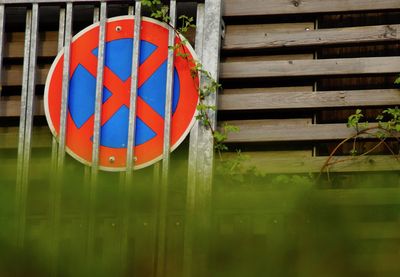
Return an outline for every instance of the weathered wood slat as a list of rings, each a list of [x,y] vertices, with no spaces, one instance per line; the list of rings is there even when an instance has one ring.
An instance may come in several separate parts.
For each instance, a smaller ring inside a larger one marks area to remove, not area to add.
[[[265,61],[278,61],[299,60],[313,60],[314,56],[314,53],[305,53],[303,54],[299,54],[279,55],[275,55],[253,56],[232,56],[223,58],[222,62],[228,63],[233,62],[244,62]]]
[[[395,89],[342,91],[329,91],[315,92],[303,91],[281,92],[266,92],[261,88],[249,88],[247,89],[226,89],[223,93],[219,95],[219,102],[218,106],[219,110],[249,110],[272,109],[316,108],[339,107],[370,106],[400,105],[400,90]]]
[[[240,128],[240,132],[232,132],[228,134],[227,143],[240,143],[263,142],[277,142],[300,141],[312,141],[335,140],[339,140],[347,138],[355,134],[355,130],[351,128],[347,128],[346,124],[325,124],[305,125],[291,124],[289,120],[287,124],[284,120],[279,124],[277,120],[242,120],[238,121],[228,121],[229,124],[236,126]]]
[[[241,62],[231,62],[221,63],[221,78],[225,79],[236,78],[278,77],[314,76],[357,74],[373,74],[396,73],[399,71],[400,57],[395,56],[393,57],[361,58],[338,59],[304,60],[278,61],[263,61]]]
[[[39,34],[38,47],[38,51],[37,53],[38,57],[52,57],[57,55],[57,48],[58,32],[42,32]],[[6,34],[7,39],[7,43],[5,45],[4,57],[9,58],[22,58],[24,53],[24,32],[14,32]]]
[[[262,152],[245,152],[242,154],[244,158],[240,165],[245,169],[255,167],[260,173],[269,174],[297,173],[320,172],[322,167],[326,161],[328,157],[321,156],[317,157],[307,157],[303,158],[299,157],[284,157],[272,158],[267,156]],[[332,161],[342,161],[329,167],[329,172],[360,172],[391,171],[400,170],[400,156],[396,159],[394,156],[378,155],[373,156],[355,157],[334,157]],[[234,158],[238,155],[235,153],[225,153],[222,158],[227,159]]]
[[[328,29],[292,31],[279,32],[275,31],[270,31],[267,25],[235,25],[227,26],[223,47],[224,50],[240,50],[259,49],[285,47],[319,45],[328,45],[352,43],[369,42],[396,41],[400,40],[400,25],[393,25],[371,26],[346,28]]]
[[[10,68],[5,68],[2,73],[3,73],[3,86],[21,86],[22,82],[22,65],[15,65]],[[47,65],[43,68],[39,68],[37,69],[36,78],[36,84],[39,85],[44,85],[46,80],[47,75],[50,67],[51,66]]]
[[[20,97],[18,96],[9,96],[11,97],[6,97],[2,98],[2,101],[0,101],[0,117],[10,117],[19,116],[20,114]],[[35,102],[34,114],[37,115],[45,115],[44,110],[43,97],[41,96],[37,96]]]
[[[247,0],[225,0],[224,3],[223,16],[243,16],[266,15],[293,14],[316,13],[342,12],[361,11],[387,10],[400,9],[400,2],[397,0],[325,0],[279,0],[281,1],[273,0],[252,0],[250,4]]]

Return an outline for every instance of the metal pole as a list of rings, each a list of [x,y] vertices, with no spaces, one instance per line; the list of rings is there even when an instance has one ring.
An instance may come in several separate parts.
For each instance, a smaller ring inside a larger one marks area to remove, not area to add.
[[[58,48],[57,46],[58,53],[62,49],[64,45],[65,31],[65,20],[66,14],[65,8],[60,8],[59,17],[59,21],[58,42]],[[54,136],[52,139],[52,151],[51,155],[52,167],[52,172],[56,173],[57,167],[57,162],[58,160],[57,155],[58,147],[57,140]]]
[[[32,9],[27,11],[26,20],[25,43],[24,57],[23,74],[23,80],[21,96],[21,105],[20,124],[19,137],[18,154],[17,177],[16,197],[17,227],[17,245],[23,248],[25,234],[26,216],[26,205],[29,176],[29,166],[31,145],[33,114],[35,91],[36,64],[37,46],[38,22],[38,4],[33,4]]]
[[[168,52],[167,71],[166,92],[164,126],[164,136],[163,153],[162,170],[161,183],[159,197],[159,205],[157,234],[157,251],[156,272],[156,276],[159,277],[164,276],[165,271],[166,249],[166,236],[167,214],[169,167],[170,165],[170,152],[171,144],[170,140],[171,130],[172,106],[173,87],[174,67],[174,49],[169,49]],[[173,47],[175,44],[175,30],[174,30],[176,22],[176,0],[170,0],[170,23],[168,45]]]
[[[136,120],[136,114],[138,83],[138,75],[140,51],[141,10],[141,2],[137,1],[135,5],[135,10],[133,40],[132,62],[131,71],[130,101],[128,135],[127,150],[125,180],[122,184],[122,221],[121,232],[122,230],[121,243],[122,271],[123,272],[127,269],[127,260],[129,232],[129,201],[132,183],[133,172],[135,159],[134,155]]]
[[[100,9],[99,38],[97,69],[96,84],[95,112],[94,117],[94,127],[92,155],[92,161],[91,176],[89,194],[89,212],[88,227],[87,248],[87,252],[89,260],[89,266],[92,266],[92,253],[94,248],[95,228],[95,224],[96,220],[95,215],[95,210],[99,164],[100,133],[101,131],[101,116],[103,92],[103,81],[105,53],[106,24],[107,18],[107,6],[106,2],[101,2]]]
[[[61,175],[63,170],[65,157],[66,140],[67,120],[68,97],[69,91],[70,60],[71,56],[72,27],[73,9],[72,3],[67,3],[66,6],[65,30],[64,47],[64,61],[63,66],[62,89],[60,119],[59,139],[58,152],[58,159],[57,166],[59,174]]]
[[[58,49],[61,50],[65,43],[64,52],[63,74],[62,85],[62,91],[60,113],[60,122],[58,152],[54,155],[54,159],[56,159],[56,179],[53,183],[52,214],[52,225],[53,231],[52,252],[53,258],[52,265],[52,276],[57,276],[57,271],[58,257],[61,209],[61,188],[63,181],[64,162],[65,158],[66,130],[66,123],[68,102],[69,84],[70,54],[72,35],[73,3],[66,3],[66,9],[62,8],[60,10],[59,26]]]
[[[186,191],[186,207],[185,218],[184,241],[183,266],[183,276],[192,276],[192,271],[194,255],[193,247],[194,249],[194,229],[196,210],[196,203],[197,171],[198,155],[200,155],[198,148],[199,132],[199,122],[196,121],[190,133],[190,135],[188,165],[188,179]],[[204,23],[205,17],[205,7],[203,3],[197,4],[196,40],[195,42],[196,48],[196,53],[200,61],[203,60]]]
[[[140,40],[141,18],[141,2],[137,1],[135,7],[135,18],[134,33],[133,48],[132,61],[131,76],[130,99],[130,109],[129,116],[128,137],[127,147],[126,170],[126,175],[127,183],[131,181],[135,158],[134,154],[135,140],[136,118],[136,104],[137,100],[138,80],[138,74],[140,51]]]
[[[4,34],[5,30],[4,26],[5,22],[5,8],[4,4],[0,4],[0,101],[1,103],[2,85],[2,76],[1,71],[3,67],[2,66],[3,59],[4,43]]]
[[[189,179],[187,190],[187,227],[185,238],[185,244],[184,248],[188,256],[186,257],[188,264],[185,264],[185,276],[191,276],[194,272],[192,267],[193,255],[196,254],[196,276],[206,276],[208,267],[207,262],[208,253],[207,246],[210,241],[203,239],[211,227],[210,215],[211,217],[211,203],[213,168],[214,153],[213,142],[213,137],[210,130],[205,126],[198,122],[192,132],[190,137],[189,158]],[[200,38],[202,42],[201,60],[204,70],[208,71],[215,80],[218,80],[221,36],[221,28],[222,20],[221,16],[222,6],[222,0],[205,0],[204,9],[203,35]],[[211,93],[204,101],[204,105],[217,106],[217,97],[216,93]],[[208,115],[211,122],[212,127],[216,128],[216,113],[210,110]],[[194,224],[198,233],[203,235],[197,239],[193,239],[192,227],[188,226]],[[205,85],[210,81],[202,76],[200,82],[200,87]],[[195,254],[192,248],[194,244],[201,246]]]

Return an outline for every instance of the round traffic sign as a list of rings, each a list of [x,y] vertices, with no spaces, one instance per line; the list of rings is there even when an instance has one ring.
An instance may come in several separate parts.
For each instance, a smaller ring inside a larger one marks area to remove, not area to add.
[[[108,19],[106,28],[104,74],[99,157],[100,169],[112,171],[125,170],[126,160],[129,117],[130,83],[134,24],[134,16],[122,16]],[[168,43],[168,26],[156,20],[144,17],[142,21],[138,78],[138,88],[135,141],[135,169],[143,168],[161,159],[163,150],[167,67]],[[73,157],[87,165],[91,164],[97,67],[99,22],[86,28],[73,37],[71,48],[70,75],[67,121],[66,150]],[[174,67],[171,130],[171,152],[184,140],[195,120],[196,108],[198,101],[198,75],[194,79],[191,73],[192,61],[196,59],[195,54],[190,45],[184,45],[185,53],[189,55],[189,60],[181,55],[175,55]],[[53,134],[57,139],[59,133],[62,84],[62,71],[64,56],[62,49],[52,65],[47,78],[44,98],[46,118]],[[175,41],[179,44],[184,38],[180,36],[176,36]]]

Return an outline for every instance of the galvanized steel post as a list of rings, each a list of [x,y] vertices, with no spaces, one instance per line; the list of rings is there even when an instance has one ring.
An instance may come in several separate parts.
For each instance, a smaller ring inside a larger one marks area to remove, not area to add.
[[[24,58],[23,73],[23,79],[21,95],[21,105],[19,138],[18,151],[17,174],[16,200],[17,228],[16,232],[17,236],[17,242],[18,246],[22,247],[24,242],[26,219],[26,206],[29,177],[29,168],[31,144],[35,94],[36,62],[37,51],[38,17],[39,9],[38,4],[33,4],[31,9],[27,10],[26,22]]]
[[[66,141],[67,119],[67,115],[69,87],[70,64],[71,52],[72,29],[72,25],[73,9],[72,3],[67,3],[66,8],[65,25],[64,48],[64,61],[63,65],[62,86],[61,104],[60,119],[59,139],[58,154],[58,159],[57,166],[60,175],[63,169],[65,157]]]
[[[201,230],[204,234],[209,230],[210,226],[212,185],[213,175],[214,147],[213,135],[210,129],[199,122],[197,122],[191,132],[190,138],[188,180],[187,187],[187,202],[186,217],[184,255],[185,256],[184,269],[185,276],[191,276],[193,273],[193,267],[194,255],[196,255],[196,271],[198,276],[206,274],[207,262],[207,250],[203,253],[194,253],[195,240],[199,244],[199,240],[194,239],[193,229]],[[204,10],[200,3],[198,9],[198,31],[196,35],[196,50],[200,57],[204,70],[208,71],[215,80],[218,80],[219,70],[222,15],[222,0],[205,0]],[[216,92],[210,94],[204,101],[204,105],[217,106],[217,97]],[[212,127],[216,128],[216,111],[209,111],[208,114]],[[201,76],[200,85],[201,87],[208,84],[209,80],[205,76]],[[201,241],[203,250],[208,241]]]
[[[122,185],[121,195],[122,199],[122,215],[121,238],[121,250],[122,272],[126,271],[127,265],[128,246],[129,230],[129,221],[130,217],[129,212],[129,201],[131,193],[133,172],[135,160],[135,154],[134,150],[135,144],[136,114],[136,110],[138,86],[138,74],[139,66],[140,48],[141,16],[141,1],[136,1],[135,6],[133,42],[132,62],[130,82],[131,80],[130,92],[129,121],[128,130],[128,140],[127,147],[126,166],[125,179]]]
[[[168,52],[166,89],[165,111],[164,120],[164,137],[163,152],[162,171],[161,182],[159,190],[159,201],[157,233],[157,249],[156,272],[156,276],[159,277],[164,276],[165,270],[166,244],[167,207],[168,197],[168,185],[170,164],[171,134],[172,107],[173,87],[174,65],[174,49],[176,32],[175,34],[176,16],[176,0],[170,0],[170,23],[168,42],[169,49]]]
[[[5,30],[4,26],[5,22],[5,8],[4,4],[0,4],[0,100],[1,102],[2,88],[2,69],[4,46],[4,34]]]
[[[94,127],[92,151],[92,161],[91,176],[89,192],[89,209],[88,220],[87,247],[88,263],[89,267],[92,266],[92,257],[94,245],[95,233],[96,214],[95,209],[97,190],[99,163],[99,156],[101,132],[101,111],[103,95],[103,88],[105,52],[106,25],[107,23],[107,2],[101,2],[100,7],[99,36],[99,40],[97,62],[95,105],[94,122]]]

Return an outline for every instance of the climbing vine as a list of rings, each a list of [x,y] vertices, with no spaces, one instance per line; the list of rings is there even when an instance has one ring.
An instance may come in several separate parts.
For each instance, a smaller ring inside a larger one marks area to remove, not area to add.
[[[189,43],[187,39],[183,39],[174,45],[169,46],[170,49],[175,51],[175,55],[186,60],[190,67],[191,76],[195,80],[200,76],[201,81],[198,85],[196,81],[197,90],[199,95],[199,102],[196,108],[197,112],[196,118],[200,124],[210,131],[214,141],[214,148],[221,156],[221,152],[229,149],[225,143],[225,142],[230,132],[235,132],[240,131],[238,127],[226,123],[218,129],[214,127],[210,117],[210,112],[216,112],[216,106],[207,104],[207,98],[211,95],[217,93],[222,86],[213,77],[209,71],[205,70],[201,62],[192,58],[186,50],[185,46]],[[161,0],[142,0],[142,5],[148,9],[151,17],[159,20],[170,26],[178,36],[181,34],[185,34],[192,28],[196,28],[193,17],[182,15],[178,17],[179,27],[172,26],[170,25],[169,6],[162,3]]]
[[[351,159],[351,157],[358,156],[365,156],[371,153],[381,147],[385,148],[398,160],[399,151],[396,152],[393,148],[387,141],[390,138],[395,140],[400,144],[400,109],[396,107],[394,108],[388,108],[384,110],[376,117],[377,123],[373,124],[363,120],[365,118],[361,109],[357,109],[356,112],[348,117],[347,127],[354,129],[355,133],[351,136],[345,139],[338,144],[330,154],[328,158],[323,165],[320,172],[329,172],[329,167],[335,164],[347,161]],[[352,147],[349,153],[350,158],[346,157],[333,160],[333,158],[338,151],[344,144],[352,141]],[[377,142],[371,147],[363,151],[360,147],[361,139],[367,139],[369,138],[376,139]]]

